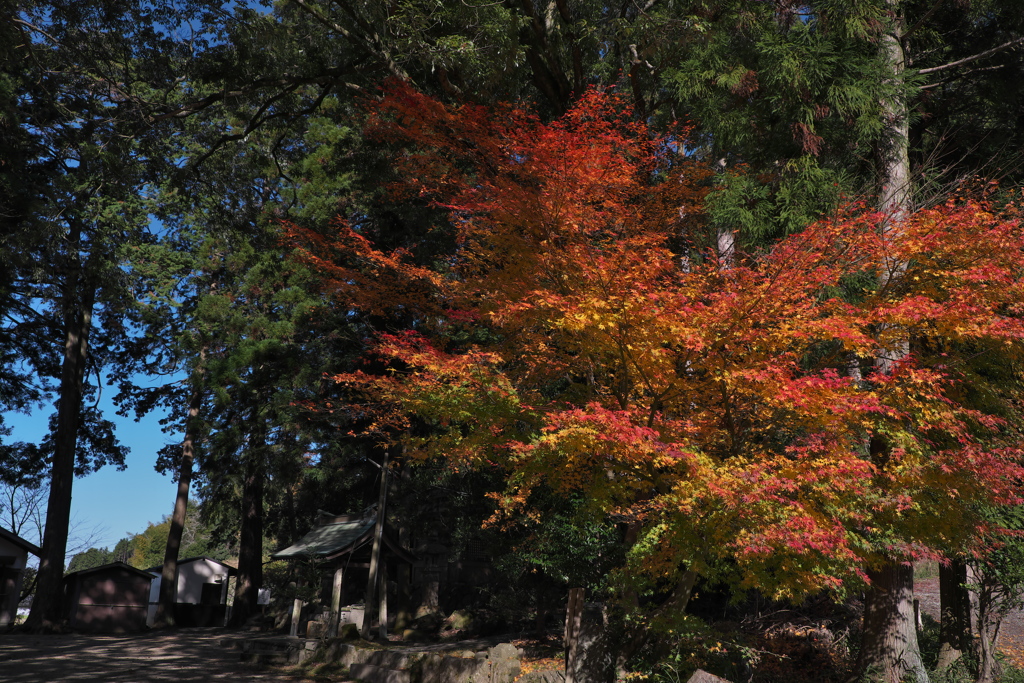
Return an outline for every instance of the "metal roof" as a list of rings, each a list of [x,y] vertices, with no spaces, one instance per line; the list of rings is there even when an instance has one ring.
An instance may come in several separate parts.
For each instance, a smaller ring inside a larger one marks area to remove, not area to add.
[[[362,519],[329,523],[314,528],[294,544],[273,554],[271,558],[278,559],[306,557],[327,558],[347,548],[355,549],[361,542],[371,539],[376,518],[370,516]]]
[[[65,575],[64,580],[66,581],[73,577],[78,577],[93,573],[115,570],[127,571],[141,576],[151,581],[154,577],[149,573],[143,570],[133,567],[126,563],[120,561],[116,561],[111,563],[76,571]]]

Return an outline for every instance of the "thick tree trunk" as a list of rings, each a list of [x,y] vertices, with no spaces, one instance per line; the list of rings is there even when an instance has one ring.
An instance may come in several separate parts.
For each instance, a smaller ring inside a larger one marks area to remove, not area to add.
[[[95,287],[85,281],[85,276],[80,273],[69,276],[64,295],[65,305],[64,313],[65,347],[59,392],[57,430],[54,439],[54,452],[50,472],[50,488],[36,593],[27,622],[28,629],[39,630],[56,627],[63,619],[63,582],[64,564],[69,528],[78,432],[85,374],[88,356],[88,342],[95,299]]]
[[[250,442],[250,452],[246,455],[242,499],[242,518],[240,538],[238,575],[231,621],[233,626],[242,626],[257,610],[258,591],[262,584],[262,566],[263,516],[265,465],[262,457],[264,446],[261,439]]]
[[[198,417],[202,401],[202,388],[199,380],[192,383],[192,394],[190,400],[181,457],[179,462],[177,492],[169,529],[161,575],[161,582],[155,622],[156,626],[173,626],[177,584],[176,576],[182,535],[186,518],[187,505],[192,477],[194,460],[194,445],[198,435]]]
[[[918,683],[928,683],[928,677],[919,652],[913,608],[913,565],[892,563],[879,569],[867,572],[871,583],[866,595],[862,646],[858,660],[857,670],[861,680],[874,681],[881,683],[902,683],[908,680]]]
[[[944,672],[968,651],[972,643],[972,636],[970,620],[970,600],[967,586],[967,565],[961,558],[940,566],[940,646],[936,668],[936,672]]]
[[[895,561],[881,568],[867,573],[872,582],[865,607],[863,635],[857,670],[862,679],[898,683],[908,678],[918,683],[927,683],[928,677],[920,656],[913,606],[913,567]],[[887,217],[882,229],[887,241],[898,242],[903,222],[911,210],[910,171],[908,147],[909,124],[904,76],[906,66],[900,0],[886,0],[892,21],[878,40],[881,56],[887,65],[886,85],[890,86],[890,93],[882,103],[883,129],[877,148],[880,181],[879,210]],[[890,373],[896,363],[909,353],[908,339],[893,348],[883,350],[874,361],[878,372]],[[906,264],[894,260],[885,264],[885,271],[879,275],[883,289],[905,272]],[[876,437],[871,440],[870,448],[877,464],[883,468],[890,448]]]

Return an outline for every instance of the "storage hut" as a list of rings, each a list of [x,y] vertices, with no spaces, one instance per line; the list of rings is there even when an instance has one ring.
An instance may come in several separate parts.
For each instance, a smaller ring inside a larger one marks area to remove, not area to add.
[[[27,560],[29,554],[40,556],[41,552],[40,548],[8,530],[0,528],[0,627],[10,625],[15,621]]]
[[[121,562],[120,561],[72,573],[65,577],[65,595],[67,600],[69,624],[73,629],[95,632],[124,632],[141,630],[146,627],[148,605],[152,575]]]
[[[175,624],[181,626],[220,626],[225,625],[229,578],[237,575],[237,569],[223,562],[206,556],[179,559],[177,566],[176,596],[174,614]],[[150,589],[148,624],[152,626],[160,593],[162,566],[157,565],[146,570],[154,577]]]

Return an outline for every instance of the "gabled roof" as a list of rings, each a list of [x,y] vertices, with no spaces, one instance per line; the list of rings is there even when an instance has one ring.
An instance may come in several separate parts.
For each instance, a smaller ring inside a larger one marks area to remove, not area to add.
[[[272,559],[281,559],[312,558],[329,560],[350,553],[372,542],[376,517],[368,515],[362,518],[352,519],[344,517],[334,518],[337,520],[318,525],[294,544],[271,555]],[[415,557],[393,541],[386,527],[382,538],[384,544],[390,552],[408,562],[415,562]]]
[[[24,539],[12,532],[0,527],[0,538],[1,538],[17,546],[38,557],[41,557],[42,551],[39,547]]]
[[[91,568],[81,570],[67,574],[63,579],[67,580],[72,577],[80,577],[88,574],[117,569],[126,570],[144,577],[148,580],[152,580],[153,576],[148,572],[131,566],[123,562],[117,561]]]
[[[328,523],[315,527],[294,544],[271,555],[274,559],[297,558],[327,558],[347,549],[352,550],[360,546],[372,537],[372,533],[375,523],[374,517],[370,516],[365,518]]]
[[[226,568],[228,576],[233,576],[237,575],[237,569],[223,561],[214,559],[207,556],[197,556],[195,557],[180,559],[176,562],[178,566],[202,560],[218,564]],[[147,572],[160,574],[164,565],[160,565],[156,565],[145,570]]]

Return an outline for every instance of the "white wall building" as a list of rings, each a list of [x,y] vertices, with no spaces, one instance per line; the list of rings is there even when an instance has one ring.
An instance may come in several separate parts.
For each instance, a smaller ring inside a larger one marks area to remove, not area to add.
[[[196,557],[178,560],[175,620],[180,624],[199,622],[195,625],[223,625],[226,611],[229,577],[236,575],[236,569],[223,562],[207,557]],[[162,565],[147,569],[155,578],[151,585],[149,615],[148,624],[153,625],[160,591]]]
[[[29,553],[40,557],[41,552],[40,548],[13,533],[0,527],[0,626],[6,626],[14,622],[17,614],[17,609]]]

